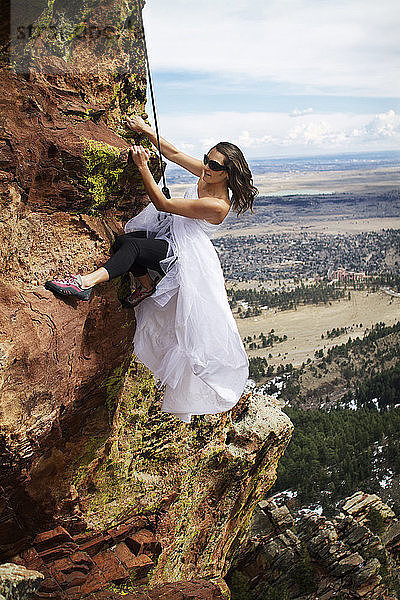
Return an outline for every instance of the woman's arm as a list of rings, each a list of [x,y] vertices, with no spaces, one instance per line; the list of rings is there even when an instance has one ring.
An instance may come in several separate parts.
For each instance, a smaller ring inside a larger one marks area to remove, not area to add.
[[[202,162],[199,160],[180,151],[162,137],[160,137],[160,145],[162,154],[169,160],[181,166],[198,177],[202,174]],[[158,146],[156,133],[154,131],[141,117],[134,115],[130,117],[126,117],[126,121],[129,128],[140,133],[145,134],[156,148]]]
[[[204,197],[200,199],[193,199],[175,198],[167,199],[157,185],[148,167],[147,162],[150,156],[150,151],[140,146],[133,146],[131,150],[134,162],[137,166],[142,177],[147,194],[152,202],[158,210],[197,219],[203,219],[216,224],[220,224],[225,217],[229,209],[226,203],[221,199],[210,197]]]

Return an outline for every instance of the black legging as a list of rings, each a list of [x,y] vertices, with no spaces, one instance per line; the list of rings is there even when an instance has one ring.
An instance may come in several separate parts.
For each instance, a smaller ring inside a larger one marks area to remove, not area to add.
[[[135,231],[117,237],[111,248],[115,254],[102,266],[108,271],[110,280],[120,276],[129,271],[135,276],[142,276],[147,274],[147,269],[149,268],[163,274],[159,262],[165,258],[168,250],[168,244],[165,240],[152,238],[146,238],[146,231]]]

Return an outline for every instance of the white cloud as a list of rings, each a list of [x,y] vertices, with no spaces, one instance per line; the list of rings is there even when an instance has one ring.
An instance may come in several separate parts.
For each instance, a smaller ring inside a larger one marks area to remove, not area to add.
[[[247,148],[258,146],[267,145],[274,142],[274,138],[270,135],[267,134],[263,136],[255,136],[251,135],[249,131],[245,130],[240,132],[236,138],[238,145],[242,147]]]
[[[283,139],[283,144],[287,146],[300,143],[306,146],[336,146],[346,142],[346,135],[344,131],[336,129],[334,125],[325,120],[318,120],[309,123],[305,123],[297,126],[288,131],[286,135]]]
[[[163,136],[170,140],[179,148],[200,155],[221,140],[227,140],[237,144],[249,156],[293,155],[299,153],[336,152],[398,149],[400,145],[400,112],[390,111],[376,115],[358,115],[343,113],[319,114],[310,113],[297,117],[295,125],[291,116],[285,113],[251,112],[247,113],[231,112],[220,112],[191,115],[169,115],[163,117]]]
[[[390,110],[386,113],[378,114],[369,122],[364,126],[364,136],[368,137],[371,139],[396,138],[400,140],[400,113],[396,114],[394,110]]]
[[[229,3],[224,0],[175,0],[167,3],[163,0],[149,0],[144,11],[152,67],[169,71],[184,70],[230,74],[231,79],[246,80],[252,86],[259,79],[300,87],[303,93],[327,92],[345,94],[396,97],[400,92],[400,61],[398,51],[398,42],[400,27],[400,13],[397,0],[336,0],[332,2],[317,0],[238,0]]]
[[[297,117],[312,113],[314,109],[310,108],[306,108],[308,109],[298,110],[300,109],[294,109],[290,114],[291,117]]]

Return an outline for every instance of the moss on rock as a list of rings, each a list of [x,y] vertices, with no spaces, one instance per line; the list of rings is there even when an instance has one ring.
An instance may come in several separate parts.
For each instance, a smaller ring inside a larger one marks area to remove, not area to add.
[[[223,575],[234,547],[242,538],[255,506],[275,480],[277,462],[291,434],[291,423],[284,417],[274,425],[272,420],[283,413],[271,406],[271,431],[265,440],[258,439],[256,430],[246,433],[253,440],[250,451],[226,443],[236,425],[234,412],[217,415],[196,416],[190,425],[183,423],[173,416],[160,411],[162,389],[158,389],[150,371],[133,359],[125,378],[122,392],[118,396],[113,415],[112,431],[101,460],[97,462],[87,478],[81,480],[79,493],[84,496],[85,516],[92,528],[102,528],[119,523],[132,516],[142,514],[155,515],[161,526],[168,548],[162,553],[151,577],[152,584],[189,579],[195,576],[209,578]],[[249,405],[254,401],[248,397]],[[258,446],[253,445],[257,438]]]
[[[97,213],[111,202],[118,197],[120,178],[124,170],[124,166],[119,159],[120,150],[104,142],[100,142],[92,140],[85,140],[83,154],[86,166],[86,171],[85,182],[92,199],[92,203],[90,211],[93,215]]]

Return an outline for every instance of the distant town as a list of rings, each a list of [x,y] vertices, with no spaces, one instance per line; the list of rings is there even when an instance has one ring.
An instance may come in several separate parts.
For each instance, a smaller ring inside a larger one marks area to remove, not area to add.
[[[388,271],[399,271],[400,261],[400,230],[389,229],[378,232],[366,232],[351,234],[331,234],[304,232],[300,233],[268,233],[256,235],[226,236],[214,239],[213,242],[219,255],[226,280],[241,281],[252,280],[264,281],[275,279],[328,277],[332,280],[343,281],[361,281],[371,274],[376,274]]]

